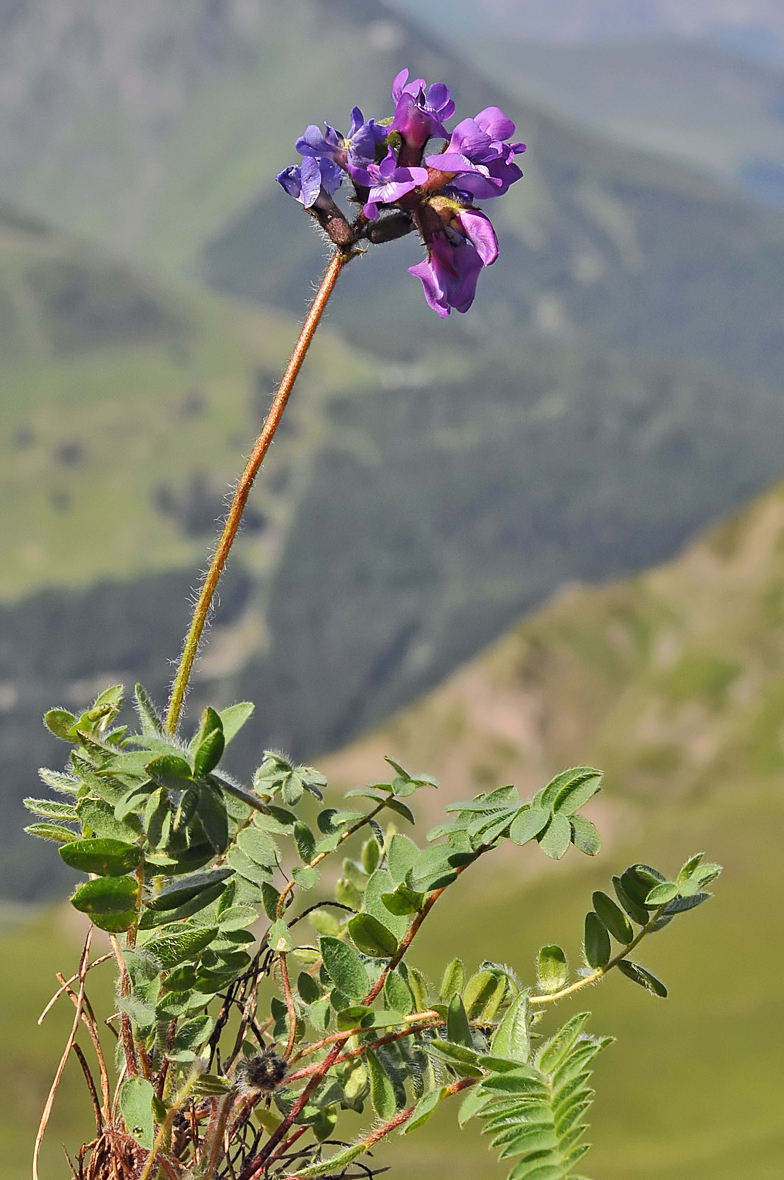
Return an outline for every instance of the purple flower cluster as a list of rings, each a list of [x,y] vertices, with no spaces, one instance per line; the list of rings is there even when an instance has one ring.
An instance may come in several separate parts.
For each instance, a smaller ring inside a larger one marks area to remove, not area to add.
[[[427,87],[423,79],[408,80],[408,70],[403,70],[393,81],[394,117],[382,123],[365,119],[358,107],[354,107],[347,137],[326,124],[324,133],[312,124],[295,143],[303,163],[287,168],[276,176],[283,188],[317,218],[332,240],[346,250],[363,240],[382,243],[417,229],[427,249],[427,257],[408,271],[421,279],[428,304],[443,318],[453,309],[464,313],[472,304],[480,271],[498,258],[498,243],[491,221],[474,203],[502,195],[523,175],[514,158],[525,150],[525,144],[510,141],[516,126],[498,107],[489,107],[448,131],[444,125],[456,110],[447,87],[440,82]],[[350,225],[332,198],[346,176],[351,181],[361,212]],[[433,152],[431,140],[445,140],[441,151]]]

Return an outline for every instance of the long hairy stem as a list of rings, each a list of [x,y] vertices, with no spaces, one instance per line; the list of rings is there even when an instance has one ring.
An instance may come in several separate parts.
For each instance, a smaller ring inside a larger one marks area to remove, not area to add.
[[[173,735],[176,731],[200,642],[218,583],[237,534],[248,497],[259,469],[272,441],[307,352],[342,269],[353,255],[339,248],[333,255],[323,280],[315,296],[290,360],[252,453],[238,482],[220,539],[201,588],[174,681],[166,719],[166,731]]]

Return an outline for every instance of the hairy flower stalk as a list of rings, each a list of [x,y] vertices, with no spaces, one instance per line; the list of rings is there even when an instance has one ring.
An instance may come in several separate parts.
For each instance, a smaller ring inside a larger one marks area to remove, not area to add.
[[[525,150],[524,143],[508,143],[515,130],[514,123],[498,108],[490,107],[459,123],[450,135],[443,123],[454,115],[455,105],[446,86],[438,82],[427,88],[424,79],[409,80],[405,69],[393,81],[394,116],[385,124],[365,119],[359,107],[354,107],[347,136],[326,125],[324,134],[312,124],[295,143],[303,161],[278,173],[277,182],[314,218],[337,249],[308,316],[259,438],[235,491],[222,534],[199,594],[173,686],[166,722],[168,733],[175,734],[200,643],[218,583],[235,540],[250,490],[279,423],[307,351],[342,268],[364,241],[379,245],[417,230],[427,249],[426,259],[408,270],[422,281],[426,302],[442,317],[471,308],[480,272],[498,259],[499,247],[491,221],[473,202],[502,195],[523,174],[513,158]],[[353,190],[351,198],[362,210],[350,222],[333,198],[345,180]],[[432,152],[433,141],[444,140],[441,152]]]

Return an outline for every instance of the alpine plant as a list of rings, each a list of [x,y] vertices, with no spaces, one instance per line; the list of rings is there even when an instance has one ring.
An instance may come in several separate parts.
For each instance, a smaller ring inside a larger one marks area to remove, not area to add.
[[[513,122],[494,106],[447,129],[456,109],[446,85],[409,79],[404,69],[393,83],[394,114],[378,123],[354,108],[347,134],[310,125],[296,143],[302,162],[279,173],[279,183],[319,222],[335,249],[233,499],[196,603],[165,715],[138,685],[133,716],[120,685],[106,688],[82,714],[52,708],[44,722],[68,750],[64,767],[40,771],[50,795],[25,800],[37,820],[26,830],[57,845],[61,859],[81,876],[70,902],[90,922],[77,972],[61,983],[51,1002],[73,1003],[73,1022],[36,1136],[32,1177],[39,1180],[39,1152],[60,1079],[72,1055],[84,1074],[95,1120],[95,1136],[68,1159],[75,1180],[265,1180],[280,1177],[373,1180],[373,1147],[386,1136],[421,1128],[442,1102],[456,1104],[458,1124],[476,1118],[514,1180],[580,1180],[594,1056],[610,1042],[587,1031],[587,1013],[572,1014],[560,1026],[548,1016],[554,1006],[613,973],[663,999],[667,987],[637,959],[638,946],[706,901],[720,867],[694,855],[672,878],[645,864],[633,864],[592,895],[576,969],[556,943],[540,948],[530,979],[482,954],[482,931],[460,930],[439,985],[416,964],[431,912],[446,889],[461,889],[477,861],[500,848],[531,846],[557,862],[573,848],[590,857],[600,852],[600,835],[584,809],[600,789],[601,773],[585,765],[562,772],[526,800],[507,784],[446,806],[447,821],[414,841],[412,802],[437,781],[388,757],[382,779],[337,797],[318,770],[264,747],[261,732],[252,739],[261,759],[254,774],[239,780],[222,765],[227,745],[254,716],[250,702],[206,709],[187,734],[181,722],[189,681],[211,606],[250,493],[336,281],[364,242],[382,243],[417,231],[427,256],[410,268],[438,316],[469,310],[481,270],[496,260],[499,248],[491,222],[476,203],[502,196],[521,176]],[[111,959],[117,988],[110,1013],[98,1013],[88,997],[92,969]],[[357,211],[350,222],[333,199],[344,184]],[[509,913],[522,950],[526,943],[525,914]],[[460,955],[467,952],[480,966],[469,974]],[[103,931],[97,956],[90,943],[95,930]]]

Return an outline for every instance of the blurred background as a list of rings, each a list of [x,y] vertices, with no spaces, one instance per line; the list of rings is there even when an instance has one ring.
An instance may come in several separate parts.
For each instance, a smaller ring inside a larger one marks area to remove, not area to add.
[[[784,422],[784,2],[777,0],[149,0],[0,0],[0,1010],[5,1067],[0,1072],[0,1180],[27,1177],[32,1139],[69,1017],[64,1008],[39,1029],[34,1020],[77,953],[79,930],[61,902],[70,881],[53,848],[23,835],[23,796],[38,793],[37,766],[62,766],[64,750],[39,721],[48,706],[80,707],[108,683],[142,681],[162,705],[189,614],[188,601],[243,455],[248,454],[326,256],[324,243],[274,181],[306,123],[325,120],[345,130],[352,105],[379,119],[391,113],[390,82],[401,67],[451,87],[461,118],[493,103],[511,114],[527,146],[524,180],[492,211],[503,249],[468,316],[438,322],[406,269],[422,256],[413,237],[368,253],[347,271],[255,491],[190,701],[190,713],[250,697],[258,709],[234,755],[236,772],[248,774],[270,744],[319,763],[339,788],[376,778],[385,752],[443,780],[438,805],[507,780],[533,791],[564,764],[593,762],[607,769],[607,791],[595,807],[606,848],[593,866],[507,860],[476,877],[433,921],[433,942],[420,963],[436,979],[471,920],[470,967],[488,956],[528,972],[540,943],[561,940],[577,957],[586,898],[631,856],[672,869],[702,847],[727,866],[717,901],[648,954],[673,991],[665,1005],[615,978],[591,996],[595,1029],[620,1036],[599,1067],[591,1173],[606,1180],[774,1180],[784,1167],[784,1120],[780,1100],[784,771]],[[413,1177],[502,1175],[483,1144],[446,1113],[382,1157]],[[66,1175],[60,1143],[89,1138],[89,1107],[74,1071],[55,1114],[45,1155],[48,1176]]]

